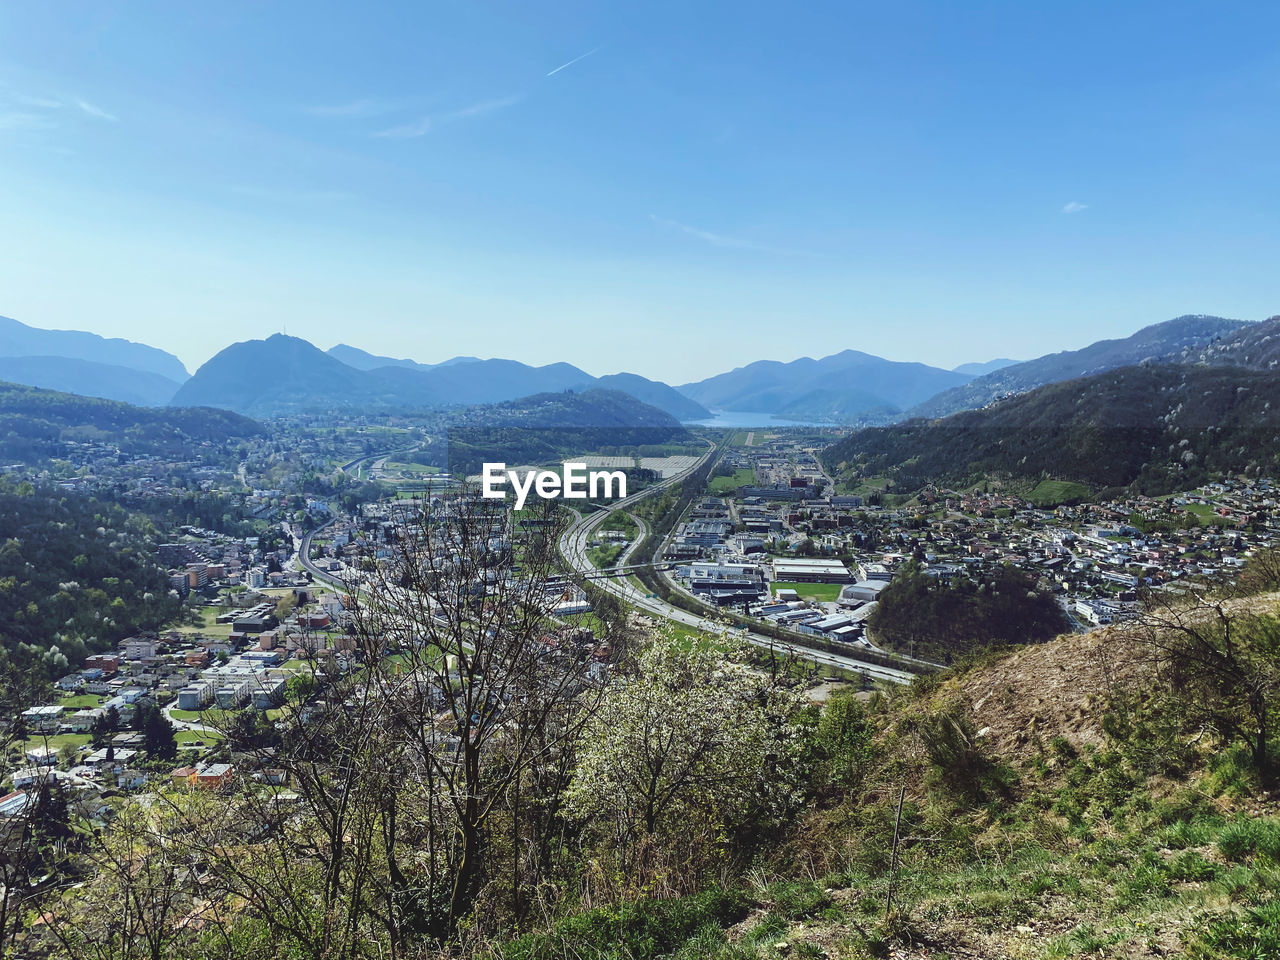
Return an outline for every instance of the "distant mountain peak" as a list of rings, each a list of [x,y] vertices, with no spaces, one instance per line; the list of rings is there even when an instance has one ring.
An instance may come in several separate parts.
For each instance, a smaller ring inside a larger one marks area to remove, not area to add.
[[[975,377],[981,376],[1018,363],[1019,361],[1006,358],[998,358],[984,362],[970,362],[961,364],[953,368],[954,372],[966,374]]]
[[[918,363],[890,361],[852,348],[816,360],[805,356],[789,362],[759,361],[698,382],[679,386],[679,392],[711,409],[779,415],[793,418],[854,422],[868,418],[883,420],[897,411],[971,379],[967,375]]]

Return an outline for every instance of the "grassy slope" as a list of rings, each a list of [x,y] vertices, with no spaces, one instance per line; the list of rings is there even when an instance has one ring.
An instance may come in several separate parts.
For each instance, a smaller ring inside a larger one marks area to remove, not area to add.
[[[578,915],[499,950],[509,958],[700,958],[849,957],[1280,956],[1280,798],[1263,796],[1237,753],[1174,733],[1176,762],[1151,747],[1170,732],[1142,701],[1146,670],[1139,651],[1115,628],[1012,651],[872,704],[874,747],[858,785],[838,795],[819,796],[780,845],[765,854],[748,887],[681,900]],[[964,762],[933,760],[921,734],[939,716],[963,716],[972,751]],[[906,790],[894,910],[885,917],[894,808],[900,785]],[[666,931],[660,938],[644,937],[656,924]],[[1117,689],[1137,694],[1117,701]]]

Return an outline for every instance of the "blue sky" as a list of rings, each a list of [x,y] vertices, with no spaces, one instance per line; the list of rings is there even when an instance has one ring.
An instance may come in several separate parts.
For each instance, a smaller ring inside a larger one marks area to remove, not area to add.
[[[176,353],[193,369],[227,343],[280,332],[433,362],[459,353],[575,363],[596,375],[625,369],[679,384],[758,359],[820,356],[847,348],[942,365],[1073,348],[1187,312],[1260,319],[1280,311],[1280,5],[1260,3],[981,2],[639,3],[161,3],[64,0],[0,6],[0,313],[37,326],[75,328],[146,341]]]

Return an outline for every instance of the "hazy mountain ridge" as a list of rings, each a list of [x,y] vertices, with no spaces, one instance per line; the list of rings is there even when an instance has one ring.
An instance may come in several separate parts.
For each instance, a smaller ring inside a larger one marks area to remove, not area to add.
[[[964,363],[952,368],[954,372],[961,373],[976,377],[991,373],[1003,368],[1019,363],[1021,361],[1005,358],[999,358],[984,362],[974,362]]]
[[[774,413],[800,418],[829,419],[854,419],[872,412],[895,411],[920,402],[941,391],[968,382],[969,376],[919,363],[891,361],[858,351],[847,350],[815,360],[807,357],[788,362],[758,361],[711,378],[677,387],[680,393],[712,409]]]
[[[232,344],[205,364],[172,398],[172,405],[202,404],[262,415],[276,415],[310,409],[367,408],[426,408],[500,403],[539,394],[618,388],[640,402],[662,409],[677,418],[692,419],[709,416],[706,410],[666,385],[629,373],[595,378],[570,363],[556,363],[535,367],[514,360],[458,358],[435,365],[379,357],[342,344],[325,353],[301,338],[275,335],[266,339]],[[354,367],[339,358],[347,357],[364,366]]]
[[[1244,321],[1202,315],[1186,315],[1164,322],[1150,325],[1125,338],[1098,341],[1078,350],[1059,352],[1002,368],[920,402],[906,411],[905,417],[940,417],[963,410],[978,409],[1005,395],[1025,392],[1042,386],[1148,361],[1176,361],[1184,359],[1188,350],[1203,347],[1217,339],[1229,336],[1248,324]]]
[[[179,360],[145,345],[73,331],[45,331],[0,317],[0,376],[30,385],[146,405],[206,405],[258,415],[276,415],[307,410],[372,408],[408,409],[489,404],[545,392],[619,389],[686,422],[710,417],[709,408],[766,413],[789,419],[870,424],[979,408],[1003,396],[1022,393],[1042,385],[1146,361],[1179,362],[1269,368],[1280,362],[1280,319],[1257,324],[1208,316],[1190,315],[1144,328],[1135,334],[1018,363],[1004,359],[963,364],[950,371],[918,363],[891,361],[855,350],[786,362],[763,360],[678,388],[628,372],[594,377],[570,363],[554,363],[536,367],[518,361],[460,356],[434,364],[377,355],[343,343],[322,352],[306,340],[281,335],[233,344],[208,361],[189,379]],[[180,372],[181,381],[153,371],[104,359],[116,357]],[[22,353],[51,344],[66,352],[46,354]]]
[[[822,459],[840,477],[890,476],[900,489],[915,489],[933,481],[962,486],[989,477],[1034,480],[1049,478],[1081,482],[1096,488],[1125,487],[1152,494],[1196,487],[1215,473],[1264,469],[1280,454],[1280,379],[1259,371],[1168,363],[1125,367],[1090,377],[1048,385],[980,410],[959,412],[943,419],[920,419],[857,431],[827,448]]]
[[[664,411],[683,422],[708,418],[712,415],[705,407],[663,382],[651,380],[640,375],[628,373],[618,373],[595,378],[590,382],[593,388],[620,391],[631,396],[644,403]]]
[[[377,355],[341,342],[325,352],[352,367],[362,370],[371,370],[387,366],[397,366],[413,369],[431,370],[441,367],[464,363],[479,362],[481,358],[469,356],[459,356],[434,364],[417,361],[407,358],[395,358]]]
[[[118,401],[141,406],[164,406],[179,388],[178,382],[158,374],[117,365],[63,357],[27,356],[11,357],[0,357],[0,380],[23,384],[35,387]]]
[[[665,383],[649,379],[637,374],[624,372],[595,378],[571,365],[552,365],[536,367],[510,360],[484,360],[470,356],[460,356],[435,364],[379,356],[345,344],[339,344],[327,350],[328,354],[358,369],[371,371],[386,366],[398,366],[435,374],[447,367],[466,367],[466,373],[445,374],[443,378],[455,389],[467,380],[477,379],[486,384],[488,395],[476,402],[496,402],[547,390],[567,389],[560,374],[580,375],[583,380],[568,387],[581,389],[601,388],[622,391],[643,402],[657,407],[684,421],[701,419],[711,416],[710,412]],[[493,378],[500,373],[508,374],[519,369],[523,392],[514,392],[502,383],[492,383]]]
[[[124,339],[103,337],[89,332],[72,330],[50,330],[33,327],[8,317],[0,317],[0,357],[60,357],[122,367],[163,377],[180,384],[190,376],[184,365],[174,355],[148,345]]]

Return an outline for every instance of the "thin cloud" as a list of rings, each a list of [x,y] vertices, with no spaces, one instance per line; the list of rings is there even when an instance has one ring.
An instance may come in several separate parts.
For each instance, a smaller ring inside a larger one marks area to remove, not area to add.
[[[512,106],[524,99],[520,96],[510,96],[481,102],[444,115],[439,119],[446,121],[469,118],[482,115]]]
[[[509,107],[521,101],[522,96],[508,96],[479,102],[450,112],[422,117],[418,120],[375,132],[370,135],[376,138],[395,139],[410,139],[424,136],[440,126],[457,121],[486,115]]]
[[[375,138],[398,139],[409,139],[424,136],[434,128],[434,122],[431,117],[425,117],[420,120],[373,132],[371,136]]]
[[[90,116],[110,122],[116,122],[118,117],[82,99],[76,99],[75,103],[82,111]]]
[[[358,195],[347,191],[327,190],[300,190],[280,189],[240,184],[233,184],[225,188],[229,193],[252,199],[296,205],[314,206],[325,205],[358,199]]]
[[[1074,201],[1071,201],[1062,207],[1062,212],[1066,214],[1072,214],[1080,212],[1088,208],[1088,205]]]
[[[360,99],[351,102],[335,104],[307,106],[303,108],[306,113],[316,117],[347,118],[360,118],[384,115],[394,109],[394,105],[382,100],[370,99]]]
[[[25,106],[48,110],[60,109],[65,105],[63,101],[49,97],[33,96],[19,94],[15,94],[11,97],[14,101]]]
[[[557,67],[546,74],[545,77],[550,77],[571,66],[591,56],[599,50],[599,46]]]
[[[743,250],[785,256],[814,256],[808,252],[775,247],[743,238],[713,232],[650,214],[650,220],[659,226],[686,234],[716,247]]]
[[[33,113],[16,111],[0,113],[0,132],[20,130],[40,130],[53,128],[57,125],[45,116]]]

